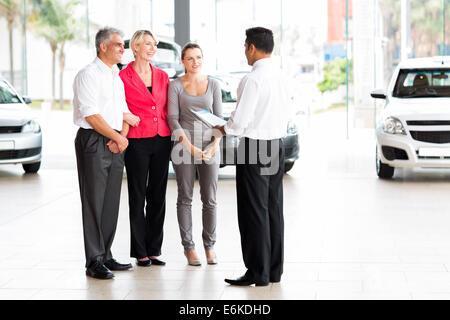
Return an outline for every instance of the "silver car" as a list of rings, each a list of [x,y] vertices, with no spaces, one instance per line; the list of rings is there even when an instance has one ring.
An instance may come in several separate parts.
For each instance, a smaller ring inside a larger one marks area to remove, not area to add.
[[[30,99],[20,96],[12,86],[4,79],[0,77],[0,164],[22,164],[24,170],[28,173],[35,173],[39,170],[41,162],[42,142],[42,133],[39,123],[33,117],[28,106],[25,104],[32,103]]]

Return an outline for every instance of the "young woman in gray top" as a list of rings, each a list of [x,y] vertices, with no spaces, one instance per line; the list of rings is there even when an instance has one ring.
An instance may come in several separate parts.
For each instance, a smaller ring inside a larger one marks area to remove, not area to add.
[[[198,169],[201,199],[203,204],[202,215],[203,227],[202,238],[208,264],[216,264],[217,262],[214,246],[216,239],[216,195],[220,157],[219,144],[221,139],[215,139],[212,134],[212,128],[196,116],[192,111],[207,110],[222,118],[222,97],[219,83],[201,73],[203,54],[200,46],[194,43],[187,43],[182,50],[182,61],[185,67],[185,75],[171,82],[168,91],[168,122],[175,142],[172,152],[172,161],[175,172],[178,187],[177,214],[181,237],[181,241],[184,248],[184,252],[189,264],[197,266],[202,265],[195,250],[195,246],[192,235],[192,219],[191,208],[196,169]]]

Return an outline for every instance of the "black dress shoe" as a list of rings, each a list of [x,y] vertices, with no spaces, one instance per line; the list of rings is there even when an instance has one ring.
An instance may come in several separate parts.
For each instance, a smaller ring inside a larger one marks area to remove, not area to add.
[[[136,264],[141,267],[148,267],[152,265],[152,261],[149,259],[150,260],[139,261],[141,260],[136,260]]]
[[[151,259],[150,257],[150,260],[152,264],[153,265],[157,265],[162,266],[166,264],[167,263],[163,261],[158,259]]]
[[[103,263],[99,261],[94,261],[86,270],[86,275],[97,279],[111,279],[115,276],[114,275]]]
[[[122,264],[118,262],[114,259],[109,259],[111,260],[106,261],[104,265],[109,269],[113,271],[123,271],[128,270],[132,268],[132,266],[130,263],[126,264]]]
[[[255,286],[265,286],[269,285],[269,282],[259,281],[252,278],[247,275],[244,275],[234,280],[232,279],[225,279],[225,282],[229,283],[230,285],[243,286],[249,286],[255,284]]]

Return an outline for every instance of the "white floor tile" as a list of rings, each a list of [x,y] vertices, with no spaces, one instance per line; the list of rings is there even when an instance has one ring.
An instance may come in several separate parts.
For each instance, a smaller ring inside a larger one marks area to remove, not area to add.
[[[77,176],[72,146],[61,159],[71,158],[72,163],[51,168],[49,163],[58,163],[58,157],[49,157],[38,175],[25,175],[14,166],[0,166],[0,294],[0,299],[209,299],[344,299],[399,299],[450,299],[450,201],[450,171],[435,169],[397,170],[393,180],[379,180],[375,175],[373,130],[351,129],[350,140],[344,137],[345,113],[336,112],[312,116],[301,132],[301,157],[284,179],[285,254],[284,272],[281,283],[263,287],[240,288],[228,286],[223,280],[244,274],[236,207],[234,168],[225,168],[218,184],[217,242],[215,247],[220,263],[214,267],[206,264],[201,236],[202,224],[199,185],[195,183],[193,203],[194,240],[203,265],[199,267],[188,266],[183,254],[176,215],[176,180],[170,177],[167,189],[165,232],[161,258],[168,263],[165,267],[138,268],[129,256],[130,244],[127,185],[123,179],[119,220],[112,251],[119,262],[132,262],[135,267],[131,271],[117,272],[114,280],[103,281],[87,278],[85,274],[82,225]],[[73,141],[73,137],[63,136],[74,132],[46,132],[47,152],[56,150],[51,141]],[[57,113],[58,123],[72,123],[71,113]],[[324,127],[332,129],[335,135],[322,131]]]

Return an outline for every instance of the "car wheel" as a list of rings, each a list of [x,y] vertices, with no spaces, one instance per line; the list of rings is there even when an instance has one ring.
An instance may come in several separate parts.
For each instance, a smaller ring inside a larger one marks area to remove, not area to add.
[[[285,165],[284,169],[284,173],[286,173],[292,169],[294,165],[295,162],[286,162]]]
[[[22,163],[23,168],[26,173],[37,173],[40,168],[41,162],[35,162],[37,163],[23,164]]]
[[[382,162],[381,163],[381,159],[378,153],[378,148],[377,146],[376,153],[376,167],[378,178],[389,179],[393,177],[395,168],[388,165]]]

